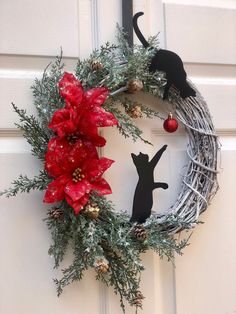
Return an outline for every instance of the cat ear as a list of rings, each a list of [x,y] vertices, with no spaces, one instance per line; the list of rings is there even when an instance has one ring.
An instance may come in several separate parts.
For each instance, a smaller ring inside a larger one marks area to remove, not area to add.
[[[131,153],[131,156],[134,164],[135,164],[137,159],[137,155],[136,155],[133,153]]]
[[[140,157],[140,161],[141,160],[144,162],[148,162],[149,160],[149,156],[146,154],[144,154],[140,152],[140,154],[136,157]]]

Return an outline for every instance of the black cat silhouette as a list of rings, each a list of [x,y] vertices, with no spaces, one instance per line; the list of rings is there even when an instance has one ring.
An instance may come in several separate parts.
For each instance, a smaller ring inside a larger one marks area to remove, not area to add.
[[[168,145],[164,145],[160,150],[159,149],[150,162],[149,160],[149,156],[140,152],[140,155],[131,154],[134,163],[137,169],[138,174],[139,178],[135,191],[133,203],[133,207],[131,221],[134,222],[143,223],[151,215],[151,211],[153,204],[153,197],[152,193],[154,189],[159,188],[168,189],[168,184],[161,182],[154,182],[154,169]]]
[[[182,60],[177,54],[173,52],[168,50],[161,49],[157,50],[155,54],[151,61],[149,69],[152,72],[157,71],[155,70],[161,71],[166,73],[167,82],[164,90],[163,99],[168,99],[169,90],[172,85],[179,90],[181,98],[184,98],[192,96],[196,96],[195,90],[191,87],[189,85],[186,80],[187,75],[184,69]],[[144,14],[143,12],[139,12],[134,15],[133,20],[133,27],[136,34],[138,38],[144,47],[147,48],[149,47],[153,49],[146,40],[140,30],[138,26],[137,21],[138,17]]]

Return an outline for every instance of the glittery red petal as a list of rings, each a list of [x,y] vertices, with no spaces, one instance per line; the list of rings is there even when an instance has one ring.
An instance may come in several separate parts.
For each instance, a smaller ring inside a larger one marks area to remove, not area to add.
[[[100,87],[98,88],[94,88],[89,90],[84,93],[84,101],[86,104],[86,106],[92,107],[97,106],[101,106],[105,101],[108,95],[108,89],[104,87]]]
[[[59,89],[61,97],[63,97],[66,101],[66,106],[69,107],[78,106],[81,102],[83,98],[83,91],[82,84],[76,78],[73,74],[65,72],[65,73],[59,83]]]
[[[79,201],[74,201],[67,195],[65,196],[67,197],[65,197],[68,204],[74,209],[74,213],[77,215],[81,210],[86,203],[87,205],[87,203],[89,199],[89,194],[85,194],[85,195],[78,200]]]
[[[111,194],[112,192],[111,188],[110,187],[110,186],[105,179],[101,178],[97,180],[92,184],[92,190],[94,190],[99,194],[97,195],[102,195]]]
[[[75,183],[71,181],[67,183],[64,190],[66,194],[70,196],[73,201],[77,201],[78,200],[86,194],[88,194],[89,193],[91,189],[91,184],[85,179],[77,183]]]
[[[60,201],[64,199],[65,195],[64,189],[65,185],[70,179],[70,177],[66,175],[64,175],[59,177],[50,183],[49,184],[46,191],[44,198],[44,202],[48,203],[52,203]]]
[[[100,127],[104,127],[118,125],[118,121],[113,114],[104,110],[103,108],[99,107],[94,107],[91,112],[90,114],[93,118],[93,123]]]
[[[81,119],[79,127],[79,129],[81,133],[84,137],[92,142],[96,146],[101,147],[105,145],[106,141],[103,137],[98,134],[98,127],[93,123],[92,119],[90,119],[86,116],[84,116],[83,119]]]
[[[104,157],[100,159],[86,160],[84,161],[83,165],[83,169],[84,171],[90,179],[89,179],[92,183],[95,179],[96,180],[101,177],[106,170],[111,166],[114,161],[110,159]]]

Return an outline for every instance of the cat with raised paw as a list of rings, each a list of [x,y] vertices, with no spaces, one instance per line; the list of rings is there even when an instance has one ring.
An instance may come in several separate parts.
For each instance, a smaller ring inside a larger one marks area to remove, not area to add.
[[[133,207],[131,221],[133,222],[144,223],[147,218],[151,215],[151,211],[153,204],[153,190],[157,188],[167,189],[169,184],[162,182],[154,182],[154,170],[161,157],[163,153],[166,149],[168,145],[164,145],[161,149],[157,151],[153,158],[149,162],[149,156],[140,152],[140,155],[131,154],[132,158],[137,170],[139,178],[135,191],[133,203]]]

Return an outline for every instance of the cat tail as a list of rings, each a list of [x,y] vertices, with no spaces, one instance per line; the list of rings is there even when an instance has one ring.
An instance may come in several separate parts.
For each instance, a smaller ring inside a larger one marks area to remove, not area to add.
[[[148,48],[149,46],[149,44],[146,39],[145,39],[138,26],[137,19],[138,21],[139,16],[141,16],[145,13],[141,12],[139,12],[135,14],[133,18],[133,26],[135,33],[140,41],[144,47],[144,48]]]

